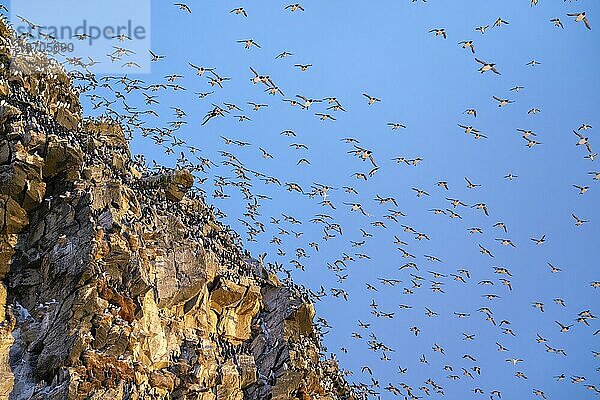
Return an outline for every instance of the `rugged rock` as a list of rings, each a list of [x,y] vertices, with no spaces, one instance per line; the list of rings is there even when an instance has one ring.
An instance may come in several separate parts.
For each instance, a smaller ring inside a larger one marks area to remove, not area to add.
[[[283,284],[241,248],[236,235],[216,221],[213,211],[193,188],[193,175],[186,170],[149,172],[133,163],[122,127],[110,120],[85,119],[70,79],[55,62],[34,54],[14,54],[14,40],[8,27],[0,21],[0,280],[0,399],[34,399],[351,399],[356,397],[333,360],[324,360],[318,334],[313,328],[314,309],[301,289],[289,283]]]

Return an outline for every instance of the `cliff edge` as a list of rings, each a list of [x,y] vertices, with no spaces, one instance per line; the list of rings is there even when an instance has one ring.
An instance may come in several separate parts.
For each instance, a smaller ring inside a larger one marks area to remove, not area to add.
[[[283,283],[240,248],[234,234],[216,220],[211,208],[193,193],[194,177],[186,170],[145,171],[133,162],[121,126],[110,121],[85,119],[70,78],[56,62],[38,54],[15,54],[15,39],[9,26],[0,21],[0,322],[0,399],[34,399],[352,399],[356,398],[334,360],[324,360],[318,335],[313,328],[314,307],[299,286]]]

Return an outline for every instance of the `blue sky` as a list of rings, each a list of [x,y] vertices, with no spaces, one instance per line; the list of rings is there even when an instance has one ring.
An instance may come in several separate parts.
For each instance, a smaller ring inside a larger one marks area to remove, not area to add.
[[[410,385],[417,396],[425,396],[419,389],[429,377],[444,388],[447,398],[478,398],[471,389],[501,390],[503,398],[534,398],[533,389],[542,389],[548,399],[595,397],[583,384],[599,385],[593,351],[599,351],[594,319],[589,327],[574,321],[582,310],[596,311],[598,292],[589,283],[599,280],[596,266],[599,255],[599,185],[588,172],[600,170],[598,160],[591,162],[572,131],[584,123],[595,127],[585,132],[594,150],[598,151],[599,59],[600,4],[594,1],[542,0],[533,8],[527,0],[484,2],[469,0],[415,2],[386,0],[377,2],[303,1],[304,13],[284,11],[285,2],[190,1],[191,15],[166,2],[151,2],[151,49],[166,58],[152,65],[151,74],[127,73],[148,83],[165,82],[164,76],[177,72],[186,91],[159,91],[160,105],[146,106],[140,93],[132,92],[127,102],[142,109],[154,108],[161,116],[147,118],[147,126],[164,126],[175,118],[169,106],[185,109],[187,123],[174,136],[202,149],[201,155],[221,164],[221,149],[235,154],[248,168],[298,184],[308,192],[315,181],[338,188],[329,192],[335,210],[318,205],[320,200],[253,180],[252,193],[271,196],[272,200],[261,201],[260,218],[268,230],[246,245],[256,255],[268,251],[267,262],[282,262],[297,282],[312,288],[342,288],[349,293],[348,302],[328,296],[317,304],[318,313],[334,327],[324,339],[330,353],[335,353],[342,368],[353,371],[350,381],[372,383],[360,367],[369,365],[381,387],[376,389],[384,399],[394,397],[382,388],[389,383]],[[336,97],[347,111],[332,113],[336,121],[320,121],[313,113],[325,111],[325,104],[314,104],[305,111],[266,94],[264,84],[252,85],[250,66],[273,79],[289,99],[298,94],[311,98]],[[227,187],[228,199],[212,199],[214,176],[236,177],[226,166],[213,167],[204,186],[208,201],[229,215],[224,221],[241,233],[246,203],[234,187]],[[176,147],[174,157],[137,133],[131,151],[171,166],[184,148]],[[354,147],[339,140],[350,136],[360,141],[359,146],[372,150],[379,171],[366,182],[351,177],[354,172],[368,173],[371,165],[347,154]],[[236,103],[251,120],[240,123],[232,115],[200,125],[211,104]],[[325,212],[343,227],[343,234],[324,243],[322,225],[308,222],[315,214]],[[344,254],[364,253],[372,258],[347,263],[347,280],[341,284],[327,266]],[[215,68],[219,75],[230,77],[222,89],[211,89],[205,76],[198,77],[188,63]],[[389,206],[374,202],[375,195],[394,197],[405,215],[396,223],[383,218]],[[476,72],[480,67],[469,50],[457,45],[462,40],[475,40],[477,58],[496,64],[501,75]],[[427,211],[434,208],[453,209],[445,197],[463,200],[469,207],[455,209],[463,219],[453,219]],[[370,332],[396,351],[387,353],[391,361],[380,360],[382,353],[370,351],[367,343]],[[506,319],[517,336],[503,335],[500,327],[488,323],[479,307],[490,307],[497,323]],[[529,149],[517,129],[533,130],[542,144]],[[281,218],[282,213],[302,220],[302,225],[269,224],[270,217]],[[402,248],[418,257],[414,260],[402,258],[394,243],[394,234],[409,244]],[[566,350],[567,357],[549,353],[535,339],[539,332],[551,347]],[[429,235],[431,240],[418,241],[402,230],[401,223]],[[374,299],[382,312],[395,312],[393,320],[374,317],[369,306]],[[475,140],[456,124],[472,125],[488,137]],[[300,259],[305,272],[290,265],[299,246],[311,257]],[[402,292],[412,287],[410,272],[426,278],[411,296]],[[593,30],[565,14],[586,11]],[[423,158],[418,167],[394,163],[393,157]],[[475,27],[492,24],[499,16],[510,24],[477,33]],[[371,218],[351,211],[342,202],[360,202]],[[471,276],[464,285],[448,275],[467,268]],[[224,144],[221,136],[252,143],[242,148]],[[350,241],[362,241],[361,228],[373,234],[360,249],[352,246]],[[475,380],[463,375],[461,368],[482,367]],[[253,38],[261,47],[247,50],[236,41]],[[277,235],[278,227],[304,233],[301,237]],[[482,202],[489,206],[489,217],[469,206]],[[380,285],[378,277],[403,281],[394,287]],[[495,265],[509,268],[512,278],[493,273]],[[398,269],[407,261],[417,262],[420,271]],[[444,293],[432,293],[431,281],[443,282]],[[516,101],[500,109],[492,96]],[[555,320],[575,326],[567,333],[561,333]],[[246,102],[267,103],[268,107],[254,112]],[[367,93],[383,101],[370,106],[361,93]],[[445,28],[447,40],[428,32],[433,28]],[[591,222],[576,228],[572,213]],[[497,238],[510,238],[517,247],[501,246]],[[401,122],[408,128],[392,131],[388,122]],[[570,376],[586,376],[586,383],[571,384]],[[248,18],[228,11],[244,5]],[[426,190],[431,196],[416,197],[412,187]],[[290,143],[305,143],[309,150],[293,150]],[[492,251],[494,258],[480,254],[478,244]],[[279,135],[285,128],[295,130],[296,138]],[[425,306],[441,314],[432,318],[425,317]],[[353,186],[360,194],[346,194],[341,186]],[[505,361],[508,357],[524,359],[516,367]],[[548,20],[559,17],[565,29],[557,28]],[[445,348],[445,356],[431,350],[435,343]],[[492,225],[501,221],[508,226],[508,234]],[[283,50],[294,54],[287,59],[274,59]],[[500,283],[499,278],[510,278],[513,291]],[[464,177],[483,187],[467,189]],[[572,185],[591,186],[583,196]],[[431,264],[423,255],[434,255],[443,261]],[[546,235],[546,243],[538,246],[531,239]],[[295,64],[313,64],[307,72],[299,71]],[[318,254],[307,245],[314,240],[321,245]],[[284,242],[279,247],[269,242],[275,234]],[[202,101],[193,94],[215,90]],[[470,227],[481,227],[483,235],[469,234]],[[477,108],[476,119],[463,112],[468,108]],[[531,305],[538,301],[545,305],[543,314]],[[463,341],[463,333],[475,334],[475,341]],[[369,329],[358,328],[357,320],[372,324]],[[259,146],[274,156],[263,160]],[[441,272],[448,276],[435,279],[428,271]],[[441,180],[448,182],[449,191],[435,185]],[[385,220],[386,230],[369,224]],[[310,160],[311,165],[296,165],[301,157]],[[501,297],[489,302],[483,294],[495,294]],[[470,317],[458,319],[453,312],[470,313]],[[548,262],[563,270],[551,274]],[[366,282],[378,287],[378,292],[366,290]],[[563,298],[567,307],[553,303],[554,298]],[[512,181],[502,178],[511,172],[519,177]],[[408,329],[414,325],[421,330],[417,337]],[[407,374],[399,375],[397,366],[408,367]],[[517,370],[526,374],[527,381],[514,376]],[[498,353],[496,341],[510,350]],[[563,373],[568,377],[562,382],[552,378]],[[542,64],[533,67],[525,65],[533,59]],[[527,114],[532,107],[542,110],[536,115]],[[493,286],[477,285],[483,280],[493,281]],[[351,338],[352,331],[362,334],[361,340]],[[476,358],[475,362],[462,358],[466,353]],[[518,92],[509,90],[517,85],[525,88]],[[430,364],[418,362],[423,354]],[[277,256],[278,247],[287,255]]]

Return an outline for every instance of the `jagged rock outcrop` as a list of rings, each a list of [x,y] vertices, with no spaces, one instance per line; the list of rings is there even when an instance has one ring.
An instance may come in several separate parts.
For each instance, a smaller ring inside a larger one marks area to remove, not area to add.
[[[147,173],[133,162],[121,126],[108,120],[85,120],[70,79],[55,62],[38,55],[14,54],[12,32],[0,21],[0,363],[0,399],[32,399],[350,399],[355,397],[333,360],[324,360],[313,324],[314,309],[298,286],[284,284],[240,248],[234,234],[215,220],[212,210],[193,192],[193,175],[184,170]]]

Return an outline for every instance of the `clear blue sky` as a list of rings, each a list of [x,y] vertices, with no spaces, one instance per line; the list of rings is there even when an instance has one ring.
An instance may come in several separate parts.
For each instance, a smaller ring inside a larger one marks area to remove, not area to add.
[[[598,160],[591,162],[572,131],[585,123],[595,127],[584,132],[595,151],[600,150],[599,92],[600,6],[597,1],[542,0],[533,8],[528,0],[484,1],[316,1],[302,1],[305,12],[284,11],[285,2],[189,1],[191,15],[166,2],[152,2],[151,49],[167,58],[152,65],[152,74],[127,75],[150,83],[165,82],[164,76],[175,72],[185,76],[179,82],[187,91],[158,91],[160,118],[147,117],[148,126],[162,126],[175,119],[169,106],[185,109],[188,123],[174,135],[203,150],[201,155],[221,164],[221,149],[235,154],[248,168],[298,184],[307,191],[314,181],[336,187],[329,195],[337,210],[319,206],[319,201],[254,179],[253,193],[273,197],[260,203],[260,219],[268,230],[246,246],[256,255],[268,251],[267,262],[282,262],[297,282],[312,288],[342,288],[350,294],[347,302],[330,295],[317,304],[318,313],[334,327],[324,340],[330,352],[337,354],[341,367],[353,371],[350,381],[371,383],[360,367],[370,365],[383,398],[393,398],[383,387],[404,382],[419,396],[426,395],[418,389],[429,377],[444,388],[447,398],[480,398],[471,389],[501,390],[503,399],[535,398],[533,389],[542,389],[548,399],[595,398],[584,384],[600,385],[593,351],[600,351],[595,320],[588,326],[574,321],[583,309],[597,314],[598,292],[589,283],[599,280],[600,232],[600,183],[587,173],[600,170]],[[268,76],[292,99],[297,93],[310,98],[337,97],[347,112],[330,112],[337,121],[320,121],[313,113],[325,111],[325,104],[313,104],[308,111],[283,103],[280,96],[267,96],[262,84],[252,85],[250,67]],[[235,188],[227,187],[228,199],[212,199],[212,176],[236,177],[227,167],[213,168],[204,187],[209,200],[229,216],[225,221],[240,233],[245,203]],[[373,152],[379,171],[365,183],[350,176],[355,172],[369,173],[370,165],[346,153],[354,147],[339,140],[351,136]],[[201,125],[203,117],[215,104],[236,103],[252,121],[238,122],[232,115]],[[134,138],[132,151],[172,166],[181,149],[170,157],[148,139]],[[345,254],[366,253],[372,258],[347,263],[347,281],[341,284],[326,266]],[[430,208],[453,209],[445,197],[457,198],[469,205],[486,202],[490,216],[470,207],[456,209],[462,220],[431,213]],[[343,226],[343,234],[324,243],[322,226],[308,221],[322,211]],[[205,76],[197,77],[187,63],[216,68],[220,76],[232,77],[221,89],[211,89]],[[475,40],[477,58],[496,64],[501,75],[479,73],[473,54],[457,44],[464,40]],[[397,224],[382,217],[390,207],[374,202],[375,195],[394,197],[405,214]],[[269,223],[270,217],[281,218],[282,212],[304,222],[293,226],[281,220],[281,228],[304,233],[300,238],[278,235],[278,226]],[[370,331],[393,350],[386,362],[367,347]],[[489,307],[497,324],[506,319],[517,336],[503,335],[500,327],[487,322],[479,307]],[[533,130],[542,144],[529,149],[517,129]],[[289,263],[300,246],[311,256],[299,260],[307,270],[297,270]],[[414,260],[403,258],[394,244],[394,234],[409,244],[402,248],[418,257]],[[402,230],[401,223],[429,235],[431,240],[418,241]],[[393,320],[374,317],[369,306],[374,299],[382,312],[395,312]],[[567,356],[549,353],[535,339],[538,332],[553,348],[566,350]],[[472,125],[488,137],[477,141],[456,125]],[[412,286],[410,272],[426,278],[411,296],[402,292]],[[448,276],[463,267],[471,271],[465,285]],[[586,11],[593,30],[565,14]],[[392,157],[423,158],[417,167],[394,163]],[[342,202],[360,202],[371,217],[352,212]],[[127,104],[146,110],[141,93],[132,92]],[[352,248],[350,241],[362,241],[360,227],[373,234],[361,248]],[[243,148],[224,144],[221,136],[252,143]],[[285,256],[276,255],[278,246],[269,243],[274,234],[282,239]],[[252,38],[262,47],[247,50],[236,41]],[[377,278],[402,279],[397,287],[382,286]],[[409,260],[418,263],[419,271],[397,269]],[[361,93],[367,93],[383,100],[370,107]],[[509,268],[513,277],[495,274],[494,265]],[[444,293],[432,293],[431,281],[443,282]],[[492,96],[516,101],[500,109]],[[433,28],[445,28],[447,40],[428,32]],[[561,333],[556,321],[574,325],[568,333]],[[402,122],[408,128],[392,131],[387,122]],[[572,213],[591,222],[576,228]],[[214,94],[201,101],[193,93],[215,90]],[[279,134],[283,129],[292,129],[299,135],[293,139]],[[352,185],[360,195],[344,194],[343,185]],[[571,384],[570,376],[586,376],[586,383]],[[228,11],[244,5],[248,18]],[[509,238],[517,247],[502,246],[496,238]],[[270,105],[253,112],[247,101]],[[431,195],[417,198],[412,187],[424,189]],[[297,63],[314,65],[304,73],[293,67]],[[290,143],[305,143],[309,150],[293,150]],[[508,234],[492,225],[501,220],[508,226]],[[492,251],[494,258],[480,254],[478,244]],[[441,314],[433,318],[425,317],[425,306]],[[287,59],[274,59],[282,50],[295,54]],[[501,27],[490,27],[500,17],[510,23]],[[546,242],[538,247],[531,239],[546,235]],[[551,18],[561,18],[564,30],[551,24]],[[483,187],[467,189],[464,177]],[[470,227],[482,227],[483,235],[467,233]],[[318,254],[307,245],[314,240],[321,245]],[[477,108],[477,118],[462,113],[468,108]],[[500,283],[500,278],[510,278],[513,291]],[[516,367],[505,361],[509,357],[523,359]],[[434,343],[444,348],[445,356],[431,350]],[[591,186],[583,196],[573,185]],[[476,376],[474,380],[461,374],[463,366]],[[534,301],[544,303],[544,313],[531,306]],[[491,25],[484,35],[474,29],[481,25]],[[442,263],[431,263],[423,255],[437,256]],[[263,160],[259,146],[275,157]],[[372,324],[369,329],[358,328],[357,320]],[[385,221],[386,229],[369,225],[375,221]],[[311,165],[296,165],[300,158],[309,158]],[[457,319],[453,312],[470,313],[468,318]],[[475,341],[463,341],[463,333],[475,335]],[[448,182],[449,191],[435,185],[441,180]],[[437,271],[447,276],[436,279],[427,271]],[[501,297],[490,302],[483,294],[495,294]],[[502,178],[511,173],[519,176],[513,182]],[[548,262],[563,270],[551,274]],[[377,293],[366,289],[366,282],[378,287]],[[414,325],[421,330],[417,337],[408,329]],[[399,375],[397,366],[408,367],[407,374]],[[517,370],[526,374],[527,381],[514,376]],[[481,280],[492,280],[493,286],[477,285]],[[510,350],[498,353],[496,341]],[[533,59],[542,64],[533,67],[525,65]],[[536,115],[527,114],[532,107],[542,110]],[[361,340],[351,338],[352,331],[362,334]],[[468,369],[481,366],[481,376]],[[562,297],[566,308],[552,301]],[[462,358],[466,353],[476,358],[475,362]],[[418,362],[423,353],[430,364]],[[518,92],[509,90],[517,85],[525,88]],[[552,377],[565,373],[564,382]]]

